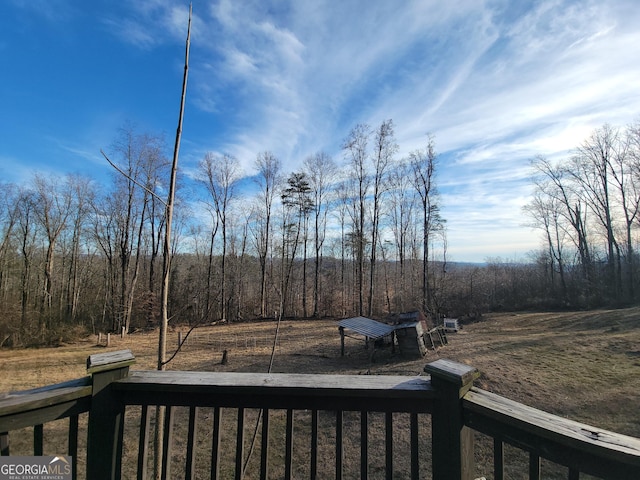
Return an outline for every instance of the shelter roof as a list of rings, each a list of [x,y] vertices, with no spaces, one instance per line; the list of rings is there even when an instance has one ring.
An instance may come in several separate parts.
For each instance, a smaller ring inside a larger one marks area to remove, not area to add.
[[[390,334],[394,331],[395,327],[375,320],[360,316],[342,320],[338,322],[339,326],[353,331],[357,333],[372,339],[380,338]]]
[[[414,322],[406,322],[398,324],[394,326],[394,329],[398,330],[401,329],[412,328],[417,326],[420,322],[416,321],[412,321]]]

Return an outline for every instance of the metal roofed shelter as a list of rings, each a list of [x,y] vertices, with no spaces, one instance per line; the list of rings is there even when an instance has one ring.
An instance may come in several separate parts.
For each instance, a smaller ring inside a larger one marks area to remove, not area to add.
[[[345,344],[345,330],[349,330],[365,337],[365,345],[368,346],[369,340],[374,340],[382,338],[389,335],[393,335],[395,331],[395,326],[390,325],[371,319],[360,316],[342,320],[338,322],[341,339],[341,356],[344,356]],[[392,346],[395,344],[392,341]]]

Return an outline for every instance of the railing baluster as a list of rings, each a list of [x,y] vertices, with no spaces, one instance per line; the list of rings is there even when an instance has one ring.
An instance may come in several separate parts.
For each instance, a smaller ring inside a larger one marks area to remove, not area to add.
[[[173,441],[173,434],[174,414],[175,410],[173,406],[166,407],[164,432],[163,447],[162,470],[162,479],[166,480],[171,478],[171,461]]]
[[[260,480],[267,480],[268,476],[269,464],[269,425],[270,409],[262,409],[262,426],[261,449],[261,457]]]
[[[290,480],[292,473],[293,443],[293,409],[288,409],[286,413],[286,420],[285,461],[285,480]]]
[[[39,424],[34,426],[34,431],[33,433],[34,437],[33,441],[34,447],[34,456],[43,456],[43,425]]]
[[[336,414],[336,448],[335,453],[336,459],[336,480],[341,480],[343,472],[343,411],[337,409]]]
[[[312,410],[311,415],[311,455],[310,476],[311,480],[316,480],[317,476],[317,469],[318,447],[318,410]]]
[[[361,411],[361,440],[360,469],[361,473],[360,475],[362,480],[366,480],[368,477],[368,411]]]
[[[495,480],[503,480],[504,476],[504,445],[501,439],[497,438],[494,438],[494,476]]]
[[[393,480],[393,416],[392,412],[386,412],[385,417],[385,447],[386,469],[386,476],[387,480]]]
[[[185,475],[185,479],[195,479],[195,462],[196,458],[195,439],[198,425],[197,412],[197,407],[190,407],[189,412],[188,438],[187,441],[187,453]]]
[[[540,460],[540,456],[534,452],[530,452],[529,469],[529,480],[540,480],[540,467],[541,465]]]
[[[242,480],[242,476],[244,453],[244,408],[238,408],[237,415],[236,455],[235,480]]]
[[[148,405],[143,405],[141,408],[141,416],[139,434],[138,456],[137,477],[138,480],[146,480],[147,478],[148,449],[150,426],[150,418],[148,414]]]
[[[220,455],[220,445],[221,423],[221,407],[214,407],[213,412],[213,430],[212,441],[211,464],[211,480],[217,480],[219,477]]]
[[[4,432],[0,433],[0,456],[8,456],[10,455],[10,451],[9,434],[8,432]]]
[[[69,417],[68,445],[68,453],[71,457],[72,467],[72,479],[75,480],[77,477],[77,467],[78,445],[79,415],[73,415]]]
[[[411,447],[411,478],[414,480],[419,480],[419,442],[418,419],[418,413],[410,413],[410,425]]]

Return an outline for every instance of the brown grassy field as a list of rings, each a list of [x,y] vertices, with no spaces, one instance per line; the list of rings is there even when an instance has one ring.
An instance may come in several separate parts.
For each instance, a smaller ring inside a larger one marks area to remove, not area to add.
[[[421,375],[424,365],[439,358],[447,358],[475,366],[482,374],[476,385],[514,400],[569,418],[640,438],[640,308],[560,313],[506,313],[486,315],[483,321],[465,326],[461,332],[449,335],[449,344],[418,359],[391,353],[390,348],[378,349],[372,357],[361,342],[347,337],[345,357],[340,357],[340,339],[335,320],[287,321],[281,324],[273,372]],[[169,367],[175,370],[235,371],[262,372],[267,370],[276,324],[272,322],[251,322],[238,324],[203,327],[195,330]],[[84,365],[87,356],[105,351],[106,346],[97,346],[95,336],[76,343],[48,349],[0,350],[0,392],[24,389],[53,383],[85,375]],[[134,369],[154,369],[158,335],[154,332],[112,338],[110,349],[130,348],[138,359]],[[170,335],[170,350],[177,345],[177,329]],[[223,349],[228,351],[228,365],[220,364]]]

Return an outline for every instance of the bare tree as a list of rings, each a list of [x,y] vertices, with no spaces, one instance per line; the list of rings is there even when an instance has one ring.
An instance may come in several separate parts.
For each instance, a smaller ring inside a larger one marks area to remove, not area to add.
[[[421,303],[425,312],[431,311],[431,297],[429,273],[429,256],[430,236],[433,231],[439,227],[442,220],[439,213],[439,205],[435,180],[436,164],[437,159],[433,137],[429,136],[427,146],[423,149],[416,150],[410,153],[410,161],[413,171],[413,181],[421,202],[422,224],[422,296]]]
[[[367,196],[371,183],[370,175],[367,168],[368,150],[368,144],[371,134],[370,126],[363,124],[358,124],[351,131],[343,143],[342,148],[350,166],[350,175],[354,183],[356,195],[354,205],[355,209],[353,217],[354,222],[352,236],[353,245],[355,250],[358,303],[358,315],[364,315],[364,301],[365,249],[366,245],[365,232],[365,225]]]
[[[73,203],[70,221],[71,233],[71,240],[70,257],[68,261],[68,271],[66,291],[66,314],[68,319],[72,321],[76,319],[80,297],[81,286],[80,283],[80,271],[81,259],[80,250],[84,235],[83,231],[91,211],[90,207],[94,193],[92,182],[89,178],[78,176],[69,176],[69,183]]]
[[[313,222],[314,234],[313,240],[315,257],[314,262],[313,310],[312,316],[317,319],[320,315],[319,307],[320,289],[320,272],[323,254],[322,250],[326,235],[327,219],[329,208],[328,202],[331,191],[331,186],[336,177],[337,171],[336,165],[332,158],[327,154],[323,152],[319,152],[314,155],[307,157],[304,162],[304,166],[308,178],[314,205],[315,205]]]
[[[0,186],[0,299],[6,299],[6,282],[8,273],[6,264],[8,251],[10,250],[11,241],[18,219],[18,211],[19,190],[15,185],[2,183]]]
[[[389,166],[393,162],[394,156],[398,150],[398,146],[395,140],[393,123],[390,119],[383,122],[375,131],[372,160],[373,167],[372,190],[372,209],[371,248],[369,276],[368,315],[372,317],[373,311],[373,303],[375,283],[376,257],[380,225],[381,211],[381,201],[386,189]]]
[[[336,216],[340,226],[340,247],[339,251],[340,265],[340,316],[344,317],[347,313],[347,300],[349,297],[349,286],[350,282],[347,281],[347,259],[349,248],[347,225],[348,218],[351,217],[354,224],[357,216],[352,213],[355,208],[356,201],[350,191],[350,181],[346,180],[339,183],[336,189],[336,194],[338,198]]]
[[[538,157],[531,163],[535,172],[534,182],[538,191],[542,194],[549,197],[553,200],[553,205],[559,209],[559,213],[571,226],[568,233],[578,251],[583,279],[589,289],[592,281],[592,258],[591,249],[588,239],[587,222],[585,201],[579,194],[579,188],[575,188],[572,183],[573,176],[569,171],[569,167],[564,165],[556,166],[543,157]]]
[[[246,285],[250,276],[247,270],[248,261],[247,254],[251,209],[239,204],[233,213],[231,225],[233,233],[230,240],[230,253],[233,260],[233,264],[231,270],[232,275],[230,284],[233,292],[234,302],[234,308],[232,309],[235,319],[243,319],[246,306]]]
[[[531,226],[543,230],[546,241],[549,263],[549,274],[551,286],[551,295],[556,291],[555,282],[556,265],[560,279],[562,300],[565,302],[569,301],[566,276],[565,272],[566,268],[565,254],[567,230],[563,224],[562,209],[557,196],[550,196],[546,194],[545,189],[549,186],[543,186],[539,183],[538,189],[534,194],[533,200],[523,207],[525,212],[532,220]]]
[[[619,131],[605,124],[601,129],[596,129],[589,138],[579,146],[572,160],[571,168],[567,170],[581,190],[590,209],[594,214],[597,221],[604,230],[607,247],[607,257],[608,285],[610,293],[615,297],[619,295],[621,287],[621,277],[619,243],[615,235],[615,230],[613,212],[613,196],[611,192],[612,171],[617,152],[619,137]]]
[[[257,182],[260,190],[258,194],[258,204],[259,208],[257,212],[256,225],[254,233],[260,266],[261,273],[260,284],[260,316],[264,318],[267,314],[267,261],[271,239],[273,202],[277,195],[280,178],[281,163],[271,152],[264,152],[259,154],[256,160],[256,165],[258,172]]]
[[[143,133],[137,133],[134,126],[128,124],[120,130],[119,136],[113,147],[120,162],[120,167],[110,161],[120,173],[116,177],[116,192],[107,199],[111,207],[110,212],[114,217],[114,241],[119,262],[118,299],[114,304],[112,329],[119,332],[123,327],[128,333],[131,325],[133,306],[143,256],[149,252],[151,259],[148,288],[149,312],[154,310],[155,289],[153,280],[155,260],[158,254],[160,237],[165,213],[158,213],[158,202],[161,202],[154,192],[157,186],[165,183],[164,169],[167,165],[162,153],[163,141],[161,137]]]
[[[630,125],[624,133],[620,134],[615,146],[613,159],[611,167],[612,182],[616,190],[619,201],[619,208],[622,212],[623,217],[626,272],[625,286],[627,291],[629,300],[633,300],[635,296],[635,253],[633,237],[633,228],[639,216],[640,206],[640,184],[637,180],[636,175],[640,166],[637,162],[637,153],[633,150],[637,143],[637,129]]]
[[[393,169],[389,177],[390,195],[390,202],[389,211],[391,219],[391,227],[395,241],[397,290],[397,301],[393,306],[403,312],[406,308],[407,289],[410,283],[407,279],[406,263],[410,248],[410,232],[415,220],[414,216],[415,212],[416,195],[413,189],[411,165],[407,161],[403,161]]]
[[[280,317],[284,316],[284,310],[292,269],[301,235],[305,236],[309,215],[315,207],[310,194],[310,187],[304,172],[298,172],[290,175],[281,195],[284,212],[283,217],[282,261],[281,292],[281,300]],[[303,278],[303,300],[305,299],[306,282]],[[307,305],[303,301],[303,311]],[[303,267],[303,277],[306,272]]]
[[[43,294],[41,306],[41,326],[44,332],[45,326],[43,322],[45,312],[51,316],[53,289],[53,273],[56,244],[62,231],[67,225],[67,220],[70,214],[72,197],[68,189],[68,182],[61,182],[53,177],[48,179],[40,175],[36,175],[33,180],[36,206],[35,213],[45,235],[47,244],[46,249],[46,257],[44,265],[44,275]]]
[[[227,291],[227,256],[229,225],[228,214],[235,192],[235,188],[240,177],[239,164],[233,156],[226,154],[220,157],[208,152],[200,165],[200,177],[211,197],[213,210],[221,227],[222,239],[222,245],[220,289],[220,312],[223,320],[228,318],[228,307],[230,300]]]
[[[21,281],[21,308],[20,335],[24,335],[28,328],[29,317],[28,314],[29,310],[31,271],[33,260],[33,253],[35,249],[35,242],[37,231],[35,216],[36,199],[34,191],[26,189],[22,189],[19,194],[17,200],[17,208],[18,212],[17,223],[17,229],[19,237],[20,251],[22,258]]]

